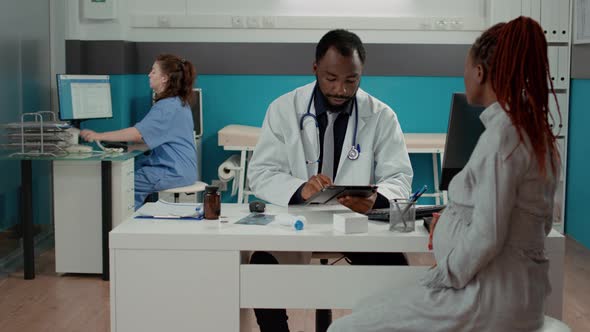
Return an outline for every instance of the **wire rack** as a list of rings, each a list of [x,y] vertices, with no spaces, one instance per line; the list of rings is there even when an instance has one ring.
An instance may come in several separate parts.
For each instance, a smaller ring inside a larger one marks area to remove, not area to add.
[[[40,112],[22,113],[20,122],[8,123],[0,126],[6,132],[2,135],[6,138],[6,143],[0,144],[0,147],[6,150],[18,150],[16,151],[9,156],[52,156],[54,157],[67,155],[65,148],[70,145],[73,134],[66,130],[72,127],[69,123],[55,120],[55,114],[50,111],[38,111]]]

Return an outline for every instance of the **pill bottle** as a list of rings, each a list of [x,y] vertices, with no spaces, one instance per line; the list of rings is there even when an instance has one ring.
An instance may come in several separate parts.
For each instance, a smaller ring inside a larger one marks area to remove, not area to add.
[[[221,209],[221,201],[217,186],[206,186],[205,191],[203,202],[204,214],[204,219],[218,219],[220,215]]]

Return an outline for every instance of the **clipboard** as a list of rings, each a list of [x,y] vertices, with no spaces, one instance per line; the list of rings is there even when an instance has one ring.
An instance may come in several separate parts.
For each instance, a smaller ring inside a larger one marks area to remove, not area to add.
[[[377,191],[378,186],[372,185],[332,185],[327,187],[326,187],[309,198],[305,203],[305,205],[316,204],[333,204],[337,203],[337,198],[344,196],[349,196],[368,197]]]

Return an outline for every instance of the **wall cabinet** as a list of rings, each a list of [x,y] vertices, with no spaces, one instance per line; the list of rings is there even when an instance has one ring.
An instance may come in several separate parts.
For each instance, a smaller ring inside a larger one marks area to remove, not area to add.
[[[550,70],[550,78],[557,93],[557,104],[553,95],[549,95],[549,107],[552,118],[551,122],[553,132],[558,138],[557,142],[562,162],[560,175],[554,201],[554,211],[553,218],[555,228],[563,233],[565,229],[564,221],[565,201],[565,186],[566,180],[569,106],[571,35],[571,28],[572,6],[570,0],[490,0],[490,25],[500,22],[506,22],[521,15],[530,17],[538,21],[542,27],[548,43],[548,58]],[[561,116],[561,120],[557,111],[558,107],[558,103]]]

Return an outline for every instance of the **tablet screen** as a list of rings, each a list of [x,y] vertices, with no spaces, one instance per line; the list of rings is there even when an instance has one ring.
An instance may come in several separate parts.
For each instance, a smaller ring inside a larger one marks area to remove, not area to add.
[[[324,188],[320,191],[308,199],[305,204],[337,204],[337,198],[344,196],[349,196],[368,197],[373,194],[377,190],[377,186],[371,185],[362,186],[354,185],[333,185]]]

